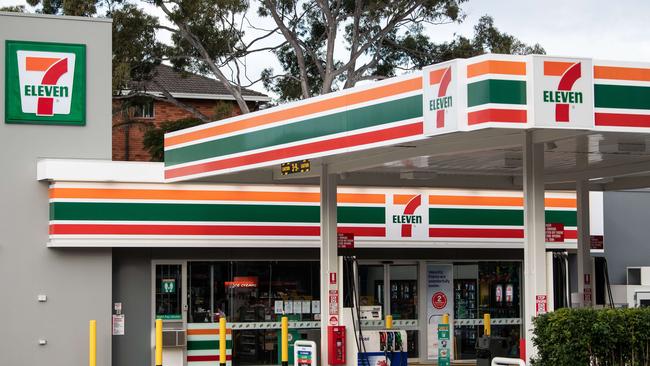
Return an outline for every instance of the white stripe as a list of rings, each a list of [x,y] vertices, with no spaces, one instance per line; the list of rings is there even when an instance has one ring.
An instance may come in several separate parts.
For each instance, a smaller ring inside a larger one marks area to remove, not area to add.
[[[186,222],[182,221],[131,221],[83,220],[51,220],[49,225],[129,225],[133,226],[144,225],[182,226],[212,227],[213,226],[248,226],[255,227],[260,226],[269,227],[277,227],[281,226],[294,227],[301,227],[316,228],[320,227],[318,223],[288,222],[254,222],[224,221],[204,222],[190,221]],[[376,227],[383,228],[386,224],[362,223],[355,223],[339,222],[337,226],[370,227],[368,228]],[[195,235],[189,235],[192,237]]]
[[[494,80],[523,81],[527,81],[527,75],[521,75],[501,74],[490,73],[486,74],[473,77],[467,78],[467,84],[471,84],[477,82],[489,79]]]
[[[595,112],[598,113],[612,113],[619,114],[642,115],[650,115],[650,109],[636,109],[628,108],[630,109],[614,108],[595,108]]]
[[[114,199],[110,198],[102,199],[72,198],[57,198],[48,200],[51,203],[59,203],[63,202],[74,203],[102,203],[151,204],[185,204],[208,205],[231,205],[235,206],[244,205],[282,206],[308,206],[319,207],[320,202],[280,201],[267,201],[263,200],[259,201],[216,200],[168,200],[146,199]],[[384,203],[338,203],[337,207],[384,207]]]
[[[650,87],[650,81],[629,80],[611,79],[594,79],[594,84],[608,85],[612,85],[617,86],[615,85],[624,86],[631,86]]]
[[[469,107],[465,110],[469,113],[487,109],[502,109],[523,110],[527,110],[527,104],[510,104],[490,103],[482,104],[475,106]]]

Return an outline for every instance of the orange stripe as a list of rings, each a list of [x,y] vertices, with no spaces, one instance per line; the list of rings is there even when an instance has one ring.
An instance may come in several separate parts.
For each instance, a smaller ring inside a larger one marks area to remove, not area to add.
[[[187,329],[188,336],[191,335],[218,335],[219,333],[219,329],[218,327],[214,329]],[[226,330],[226,334],[232,334],[232,330],[231,328],[227,328]]]
[[[396,204],[406,204],[416,195],[410,194],[412,195],[404,194],[395,194],[393,197],[393,203]]]
[[[55,58],[33,57],[26,57],[26,71],[46,71],[51,65],[60,60],[61,59]]]
[[[212,137],[241,130],[260,126],[334,109],[403,93],[417,90],[422,88],[422,78],[419,77],[379,87],[350,94],[335,97],[291,108],[245,118],[239,120],[224,124],[165,138],[165,146],[168,147],[200,139]]]
[[[50,193],[50,199],[76,198],[81,199],[138,199],[161,200],[200,200],[245,201],[284,202],[319,202],[319,193],[311,192],[258,192],[236,191],[202,191],[180,190],[157,190],[135,189],[109,189],[75,188],[51,188]],[[385,203],[385,194],[357,194],[339,193],[337,197],[339,203],[374,203],[381,204]]]
[[[632,80],[630,81],[650,81],[650,68],[638,68],[624,67],[602,66],[594,66],[594,79]]]
[[[485,61],[473,64],[467,66],[467,77],[469,78],[487,74],[495,74],[518,75],[526,75],[526,63],[524,62],[511,61],[493,60],[487,60]]]
[[[431,85],[435,85],[439,83],[444,75],[448,68],[444,68],[442,69],[434,70],[430,72],[429,77],[429,84]]]
[[[429,198],[429,204],[444,205],[482,206],[500,206],[523,207],[524,202],[522,197],[496,197],[474,196],[449,196],[431,195]],[[545,198],[545,207],[551,207],[576,208],[576,199],[570,198]]]
[[[575,64],[575,62],[568,62],[548,61],[544,61],[544,75],[549,76],[562,76],[568,68]]]

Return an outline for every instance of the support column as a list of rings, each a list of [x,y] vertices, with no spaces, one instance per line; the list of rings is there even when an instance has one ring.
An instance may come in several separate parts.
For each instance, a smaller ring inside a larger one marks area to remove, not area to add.
[[[320,365],[327,365],[328,344],[327,333],[327,326],[330,325],[330,319],[334,317],[338,324],[339,318],[341,296],[338,292],[338,283],[340,280],[338,272],[337,247],[337,175],[333,174],[329,174],[327,165],[323,165],[320,180],[320,209],[321,231],[320,262],[320,290],[321,312],[321,347],[320,351],[321,357]],[[332,307],[330,305],[330,295],[336,296],[336,305]],[[330,280],[332,272],[337,283],[331,285]]]
[[[544,195],[544,144],[533,144],[532,131],[526,131],[523,144],[523,180],[524,202],[524,306],[523,312],[527,362],[536,353],[532,341],[532,318],[537,315],[537,301],[546,301],[546,306],[549,306],[548,300],[546,278],[545,220]]]
[[[589,182],[586,180],[576,181],[577,209],[577,226],[578,234],[577,257],[578,295],[579,307],[591,307],[594,301],[593,284],[594,279],[592,271],[593,265],[590,250],[590,224],[589,191]]]

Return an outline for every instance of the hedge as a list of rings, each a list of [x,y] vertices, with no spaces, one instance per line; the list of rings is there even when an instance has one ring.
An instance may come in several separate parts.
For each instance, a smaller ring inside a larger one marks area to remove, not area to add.
[[[533,342],[537,348],[537,355],[530,361],[533,366],[611,366],[615,365],[636,366],[650,366],[650,308],[616,309],[565,309],[542,315],[534,319],[534,329]]]

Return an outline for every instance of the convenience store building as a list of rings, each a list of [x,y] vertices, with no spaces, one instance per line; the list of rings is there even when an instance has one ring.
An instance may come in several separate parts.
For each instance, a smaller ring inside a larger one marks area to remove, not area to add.
[[[511,355],[520,356],[522,344],[530,348],[530,317],[558,306],[592,304],[590,234],[602,234],[598,210],[588,210],[600,201],[591,191],[647,186],[650,158],[644,150],[647,130],[649,65],[567,58],[488,55],[434,66],[412,74],[177,132],[166,137],[166,163],[110,162],[110,21],[77,18],[1,14],[4,105],[0,141],[5,152],[0,159],[6,174],[0,185],[3,211],[0,257],[6,300],[1,303],[7,326],[0,350],[12,364],[31,363],[78,364],[85,361],[86,321],[98,319],[101,364],[152,364],[153,319],[163,317],[168,336],[165,359],[175,364],[200,365],[215,361],[213,325],[223,315],[231,322],[234,365],[277,364],[277,319],[283,312],[291,317],[294,336],[321,341],[325,324],[346,321],[338,316],[346,292],[337,255],[356,256],[359,297],[364,305],[379,307],[379,317],[393,314],[396,328],[408,330],[411,361],[430,364],[435,358],[433,330],[442,312],[453,314],[455,360],[472,360],[483,313],[493,314],[493,332],[509,338]],[[41,103],[42,96],[20,95],[28,76],[46,86],[44,74],[62,60],[68,60],[60,81],[67,83],[71,95]],[[311,159],[311,172],[281,176],[280,162]],[[445,301],[432,301],[434,275],[446,277]],[[112,314],[124,315],[124,334],[111,335]],[[337,232],[354,239],[354,248],[336,250]],[[335,289],[341,294],[334,310],[329,292]],[[384,326],[381,319],[361,324],[369,329]],[[556,235],[547,241],[547,223]],[[41,114],[40,104],[53,110]]]

